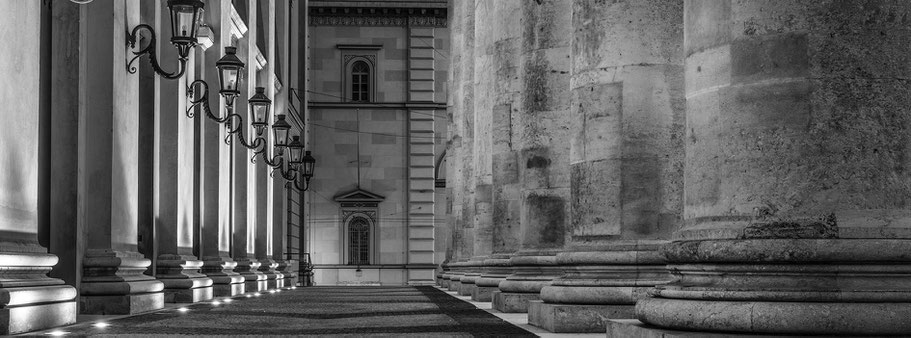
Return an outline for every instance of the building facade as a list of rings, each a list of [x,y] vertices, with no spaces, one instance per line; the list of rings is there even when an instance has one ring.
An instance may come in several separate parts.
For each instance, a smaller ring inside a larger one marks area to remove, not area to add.
[[[427,1],[310,1],[307,20],[308,118],[312,146],[320,168],[305,199],[308,246],[314,265],[314,282],[319,285],[392,285],[433,283],[434,273],[443,256],[435,253],[437,233],[446,224],[438,218],[443,204],[437,197],[435,164],[445,150],[447,83],[449,32],[447,24],[447,0]]]

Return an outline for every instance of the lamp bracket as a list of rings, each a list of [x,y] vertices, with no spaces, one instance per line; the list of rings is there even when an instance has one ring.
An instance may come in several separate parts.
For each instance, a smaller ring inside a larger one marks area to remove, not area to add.
[[[140,37],[140,30],[147,30],[150,34],[149,43],[143,48],[141,48],[137,51],[131,51],[135,55],[127,62],[127,69],[130,74],[136,74],[137,68],[133,64],[136,60],[144,54],[148,54],[150,63],[154,71],[161,76],[167,79],[175,79],[179,78],[185,73],[188,57],[181,57],[180,55],[178,59],[179,65],[178,71],[170,73],[162,69],[158,61],[156,48],[157,40],[156,34],[154,28],[147,24],[138,24],[127,36],[127,42],[131,49],[136,47]]]

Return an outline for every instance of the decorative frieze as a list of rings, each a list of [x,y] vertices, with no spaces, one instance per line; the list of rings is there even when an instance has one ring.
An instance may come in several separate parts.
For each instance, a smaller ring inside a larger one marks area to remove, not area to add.
[[[397,8],[347,8],[325,7],[310,8],[309,25],[314,26],[399,26],[422,27],[447,27],[447,12],[445,8],[426,9],[413,8],[409,9]]]

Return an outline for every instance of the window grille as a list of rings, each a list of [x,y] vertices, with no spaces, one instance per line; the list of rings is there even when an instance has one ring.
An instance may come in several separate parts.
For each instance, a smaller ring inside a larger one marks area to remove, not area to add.
[[[370,69],[368,65],[365,61],[357,61],[352,65],[351,78],[351,100],[357,102],[365,102],[369,101],[369,89]]]
[[[348,227],[349,249],[349,265],[369,265],[370,241],[370,226],[368,221],[361,217],[356,217],[349,222]]]

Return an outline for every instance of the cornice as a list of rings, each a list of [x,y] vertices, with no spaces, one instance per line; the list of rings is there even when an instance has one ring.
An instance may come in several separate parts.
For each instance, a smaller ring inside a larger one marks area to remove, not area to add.
[[[388,8],[366,7],[309,7],[309,26],[394,26],[417,27],[447,27],[447,9],[443,8]]]

